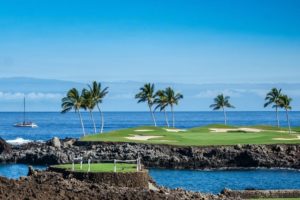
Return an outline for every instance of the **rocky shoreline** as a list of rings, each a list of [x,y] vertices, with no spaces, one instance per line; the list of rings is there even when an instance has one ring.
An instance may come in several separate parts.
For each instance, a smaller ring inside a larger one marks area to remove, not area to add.
[[[97,162],[116,159],[127,160],[135,159],[139,156],[146,167],[153,168],[184,169],[199,169],[254,168],[285,168],[300,169],[300,145],[246,145],[224,146],[202,147],[186,147],[162,145],[127,143],[108,143],[102,142],[92,143],[80,142],[74,139],[70,139],[60,140],[55,138],[45,143],[38,142],[26,144],[19,146],[14,146],[0,154],[0,163],[14,163],[37,164],[48,165],[66,163],[71,163],[74,157],[82,157],[86,160],[91,158],[93,162]]]
[[[16,163],[48,165],[64,163],[70,163],[74,157],[82,157],[86,160],[91,158],[93,162],[97,162],[116,159],[135,159],[140,156],[145,167],[183,169],[204,169],[249,168],[285,168],[300,169],[300,145],[246,145],[226,146],[204,147],[186,147],[163,145],[159,145],[128,143],[106,143],[102,142],[90,143],[77,141],[76,139],[67,139],[61,140],[54,138],[44,143],[38,142],[30,143],[18,146],[10,146],[0,139],[0,163]],[[205,200],[214,199],[237,199],[237,197],[232,197],[224,195],[208,195],[180,190],[171,190],[164,188],[159,188],[159,190],[149,190],[133,188],[119,187],[114,187],[103,184],[97,184],[78,180],[73,177],[67,177],[62,174],[53,172],[31,172],[30,176],[22,178],[19,180],[9,180],[5,178],[0,178],[0,199],[90,199],[94,198],[99,199],[201,199]]]
[[[0,199],[12,200],[25,199],[35,199],[42,200],[46,199],[53,200],[86,200],[90,199],[113,200],[119,200],[124,199],[133,200],[158,200],[162,199],[169,200],[191,200],[195,199],[202,200],[214,200],[237,199],[235,198],[229,198],[223,195],[207,195],[199,193],[185,191],[179,189],[175,190],[171,190],[160,187],[158,191],[141,189],[121,187],[114,187],[107,185],[101,183],[97,184],[85,181],[78,180],[70,176],[65,178],[61,173],[49,172],[33,172],[30,176],[21,178],[18,180],[10,180],[0,177]]]

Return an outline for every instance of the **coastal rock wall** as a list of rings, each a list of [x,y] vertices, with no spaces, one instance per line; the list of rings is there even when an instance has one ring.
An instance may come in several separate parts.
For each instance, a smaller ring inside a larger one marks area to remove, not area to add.
[[[82,181],[89,181],[95,183],[101,183],[106,184],[112,186],[122,187],[139,188],[148,189],[149,185],[148,184],[150,178],[147,171],[136,172],[124,173],[93,173],[79,172],[75,172],[59,169],[61,168],[50,167],[49,170],[61,173],[66,177],[70,176]]]
[[[90,199],[113,200],[162,200],[160,199],[169,200],[194,200],[192,199],[199,200],[199,199],[206,200],[219,200],[238,199],[236,198],[231,198],[221,195],[217,196],[213,195],[208,195],[180,190],[172,190],[161,188],[157,191],[141,189],[142,188],[133,188],[110,186],[103,183],[92,183],[68,177],[64,177],[61,173],[49,172],[37,172],[28,177],[23,177],[18,180],[8,179],[0,176],[0,199],[11,200],[23,199],[50,200],[63,200],[68,199],[79,200]]]
[[[46,143],[33,143],[13,148],[9,154],[0,154],[0,162],[15,162],[31,164],[45,164],[50,165],[64,163],[70,163],[74,157],[83,156],[86,161],[89,157],[94,162],[117,159],[122,159],[127,160],[136,159],[139,155],[142,159],[142,163],[147,167],[165,168],[186,169],[238,168],[255,168],[260,167],[273,168],[291,168],[300,169],[300,145],[247,145],[225,146],[201,147],[184,147],[164,145],[139,144],[131,143],[110,143],[100,142],[94,143],[78,142],[80,141],[70,143],[70,140],[63,140],[60,147],[55,147]]]

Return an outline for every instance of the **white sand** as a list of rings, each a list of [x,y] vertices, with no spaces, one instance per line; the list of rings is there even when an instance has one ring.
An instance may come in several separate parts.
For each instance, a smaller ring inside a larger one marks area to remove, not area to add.
[[[176,132],[174,133],[182,132],[186,132],[186,130],[184,129],[164,129],[168,132]]]
[[[273,138],[273,140],[278,140],[287,141],[300,140],[300,136],[297,136],[297,138]]]
[[[139,129],[141,130],[133,130],[136,132],[152,132],[154,130],[143,129]]]
[[[277,131],[275,132],[282,133],[289,133],[289,131]],[[296,133],[298,132],[293,132],[293,131],[290,133]]]
[[[219,128],[211,128],[210,131],[216,133],[226,133],[232,131],[242,131],[256,133],[262,132],[264,130],[252,128],[237,128],[233,129]]]
[[[239,130],[249,132],[253,132],[258,133],[264,131],[260,129],[250,128],[239,128]]]
[[[125,137],[126,139],[140,141],[146,141],[150,139],[159,138],[163,136],[147,136],[135,135],[130,137]]]

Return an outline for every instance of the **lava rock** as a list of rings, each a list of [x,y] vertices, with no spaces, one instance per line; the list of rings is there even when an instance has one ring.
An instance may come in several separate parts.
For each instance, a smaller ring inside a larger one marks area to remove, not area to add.
[[[54,137],[49,141],[49,145],[54,147],[57,148],[61,148],[61,143],[59,138],[58,137]]]
[[[11,147],[4,139],[0,137],[0,154],[5,153],[10,153],[11,151]]]
[[[46,199],[50,200],[79,199],[90,199],[113,200],[161,200],[159,199],[168,200],[201,200],[217,200],[234,199],[222,196],[212,195],[208,195],[194,192],[190,192],[178,189],[176,190],[171,190],[162,188],[158,191],[148,190],[137,188],[115,187],[110,186],[100,183],[97,184],[66,177],[64,178],[62,174],[51,172],[39,172],[33,176],[16,180],[10,180],[0,176],[0,199],[12,200],[19,199],[33,199],[42,200]]]

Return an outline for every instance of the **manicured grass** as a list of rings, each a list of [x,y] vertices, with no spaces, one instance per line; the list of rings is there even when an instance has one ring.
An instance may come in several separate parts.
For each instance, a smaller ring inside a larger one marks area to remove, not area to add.
[[[298,127],[292,130],[296,133],[289,134],[285,128],[277,129],[279,128],[268,126],[263,126],[243,127],[246,128],[252,128],[261,129],[262,131],[258,133],[251,132],[247,131],[234,130],[226,133],[215,133],[210,130],[212,128],[226,128],[235,129],[240,127],[218,125],[211,125],[207,126],[189,129],[183,132],[171,132],[166,130],[166,128],[156,127],[140,127],[120,130],[114,131],[108,133],[91,135],[81,138],[81,141],[93,141],[116,142],[131,142],[140,143],[163,144],[186,146],[199,146],[222,145],[251,144],[300,144],[300,139],[296,139],[298,138],[300,129]],[[133,137],[135,136],[159,136],[161,137],[152,138],[143,141],[139,140],[140,141],[127,138],[128,137]],[[275,140],[275,138],[283,138],[283,140],[279,140]],[[285,139],[291,139],[289,140],[284,140]]]
[[[98,163],[96,164],[91,164],[91,171],[89,172],[114,172],[114,164],[112,163]],[[117,163],[117,172],[136,172],[136,164],[129,164]],[[81,170],[80,168],[80,164],[75,164],[75,171],[80,172],[87,172],[88,170],[88,164],[83,164],[83,166]],[[53,167],[65,169],[72,170],[72,164],[64,164],[62,165],[57,165],[53,166]]]

